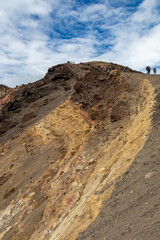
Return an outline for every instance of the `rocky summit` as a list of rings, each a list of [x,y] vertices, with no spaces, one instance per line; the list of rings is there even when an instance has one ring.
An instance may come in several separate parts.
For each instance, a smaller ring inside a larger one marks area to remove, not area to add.
[[[112,63],[92,62],[76,64],[68,62],[51,67],[43,78],[33,83],[12,88],[0,84],[0,240],[7,240],[89,240],[93,239],[104,240],[142,240],[156,240],[160,239],[159,225],[160,221],[160,184],[159,180],[160,168],[159,154],[160,150],[159,138],[160,134],[160,76],[140,73],[129,68]]]

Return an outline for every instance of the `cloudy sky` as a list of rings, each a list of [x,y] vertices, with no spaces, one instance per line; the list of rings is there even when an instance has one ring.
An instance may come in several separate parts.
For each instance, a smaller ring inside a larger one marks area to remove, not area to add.
[[[118,63],[138,70],[145,71],[146,65],[155,66],[160,66],[160,0],[98,0],[28,0],[0,0],[0,84],[4,84],[13,87],[21,84],[35,81],[43,77],[49,67],[59,63],[63,63],[69,60],[77,63],[82,62],[96,60]]]

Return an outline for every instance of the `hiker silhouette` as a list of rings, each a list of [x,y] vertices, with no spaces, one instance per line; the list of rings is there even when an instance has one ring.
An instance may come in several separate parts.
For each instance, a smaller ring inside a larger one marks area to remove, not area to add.
[[[151,69],[150,66],[147,66],[146,69],[148,74],[150,74]]]

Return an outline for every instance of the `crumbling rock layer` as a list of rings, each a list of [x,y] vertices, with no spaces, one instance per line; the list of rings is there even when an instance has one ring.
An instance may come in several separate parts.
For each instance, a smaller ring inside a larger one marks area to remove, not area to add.
[[[102,206],[103,201],[110,197],[114,190],[117,179],[122,177],[133,162],[137,154],[143,147],[151,128],[151,119],[154,103],[154,89],[149,81],[140,73],[134,72],[129,69],[124,73],[123,68],[116,65],[110,72],[97,68],[97,62],[84,64],[68,64],[58,65],[50,68],[44,78],[34,83],[18,87],[12,93],[11,101],[1,102],[0,123],[1,144],[0,149],[0,186],[1,190],[0,199],[0,239],[5,240],[13,239],[18,240],[24,239],[37,240],[45,240],[49,239],[64,240],[76,239],[79,233],[85,230],[97,217]]]
[[[0,87],[0,99],[7,95],[8,93],[12,91],[12,89],[6,86],[1,84]]]

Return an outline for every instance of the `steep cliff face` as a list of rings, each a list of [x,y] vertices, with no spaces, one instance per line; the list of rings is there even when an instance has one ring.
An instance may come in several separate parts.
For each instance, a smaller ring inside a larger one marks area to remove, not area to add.
[[[11,92],[9,100],[4,101],[5,97],[1,100],[0,125],[0,186],[1,190],[0,195],[0,239],[5,240],[13,239],[17,240],[26,239],[40,240],[55,239],[68,240],[77,238],[79,233],[85,230],[97,217],[102,206],[103,201],[109,198],[114,190],[116,183],[130,167],[139,151],[143,148],[151,128],[151,118],[153,110],[155,94],[153,87],[143,74],[127,69],[127,73],[122,71],[123,67],[110,64],[112,70],[108,71],[97,68],[97,64],[106,65],[106,63],[93,63],[86,64],[64,64],[51,67],[44,78],[34,83],[21,86]]]

